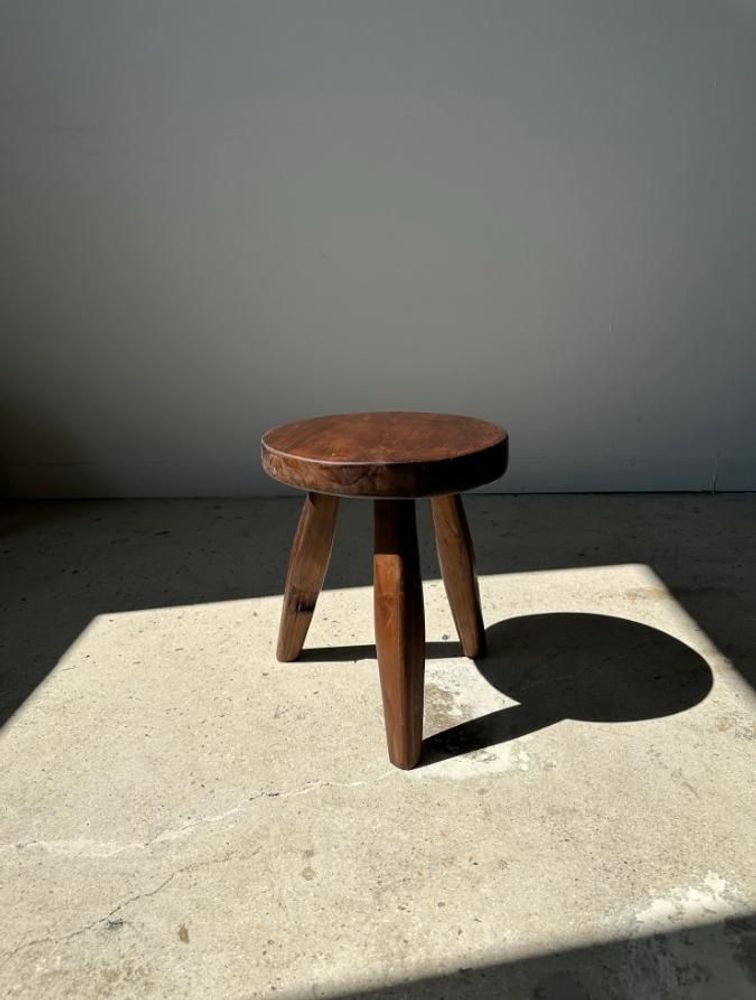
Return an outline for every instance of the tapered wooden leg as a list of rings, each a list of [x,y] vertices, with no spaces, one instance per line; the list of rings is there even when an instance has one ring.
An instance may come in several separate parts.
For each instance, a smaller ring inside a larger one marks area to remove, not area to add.
[[[473,547],[461,497],[457,495],[432,497],[432,510],[438,556],[447,594],[455,624],[465,655],[472,658],[485,653],[485,640],[478,585],[475,571]]]
[[[419,762],[422,740],[425,644],[424,610],[418,551],[414,500],[375,500],[374,596],[375,630],[389,757],[394,765],[407,770]]]
[[[310,492],[305,498],[290,556],[278,637],[277,658],[284,662],[296,660],[301,652],[328,566],[332,546],[339,501],[338,497]]]

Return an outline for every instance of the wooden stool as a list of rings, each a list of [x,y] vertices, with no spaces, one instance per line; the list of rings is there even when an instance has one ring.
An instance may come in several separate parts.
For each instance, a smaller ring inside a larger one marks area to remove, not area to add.
[[[358,497],[374,499],[374,599],[375,633],[389,755],[392,764],[409,770],[419,762],[422,740],[425,647],[424,616],[414,505],[415,498],[431,497],[434,527],[440,565],[455,624],[466,657],[483,653],[484,635],[472,545],[460,493],[497,479],[507,468],[508,434],[495,424],[469,417],[416,412],[379,412],[325,416],[292,423],[266,431],[262,439],[262,465],[269,476],[285,484],[307,491],[290,557],[276,654],[281,661],[295,661],[301,652],[330,558],[339,497]]]

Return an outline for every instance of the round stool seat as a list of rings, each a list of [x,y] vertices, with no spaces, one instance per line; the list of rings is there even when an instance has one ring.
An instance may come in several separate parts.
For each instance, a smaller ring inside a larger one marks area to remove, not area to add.
[[[333,495],[375,498],[412,498],[461,493],[497,479],[504,473],[507,464],[508,442],[506,432],[495,424],[473,417],[421,412],[370,412],[323,416],[294,422],[268,430],[262,438],[262,464],[268,475],[284,484],[308,491]]]

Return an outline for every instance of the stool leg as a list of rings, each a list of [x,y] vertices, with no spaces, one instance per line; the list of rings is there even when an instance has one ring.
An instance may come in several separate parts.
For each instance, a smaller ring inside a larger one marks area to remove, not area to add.
[[[423,716],[425,642],[424,612],[417,539],[414,501],[402,499],[375,500],[374,595],[375,633],[389,755],[392,764],[408,770],[418,763],[421,752]]]
[[[473,547],[461,496],[457,495],[432,497],[432,510],[438,557],[447,594],[455,624],[465,655],[471,658],[481,655],[485,652],[485,640],[478,585],[475,571]]]
[[[277,659],[284,662],[296,660],[301,652],[328,566],[332,546],[339,501],[338,497],[310,492],[305,498],[290,555],[278,638]]]

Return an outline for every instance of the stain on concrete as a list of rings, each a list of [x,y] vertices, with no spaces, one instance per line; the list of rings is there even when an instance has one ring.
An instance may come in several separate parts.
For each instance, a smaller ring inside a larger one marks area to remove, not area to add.
[[[717,873],[709,872],[701,882],[687,887],[674,889],[667,895],[653,898],[635,917],[641,929],[652,933],[668,930],[671,925],[686,922],[711,920],[713,916],[731,916],[736,901],[739,895],[738,890]]]
[[[154,970],[148,965],[127,957],[123,957],[111,963],[96,961],[85,961],[73,967],[69,963],[59,962],[45,969],[37,968],[37,974],[41,981],[40,990],[32,995],[39,997],[51,995],[69,998],[132,998],[153,996],[156,985]]]
[[[178,936],[180,940],[184,943],[189,943],[189,934],[187,926],[185,924],[181,924],[178,930]]]
[[[426,684],[425,693],[425,725],[427,730],[433,732],[439,732],[452,727],[464,720],[464,713],[462,708],[455,699],[452,692],[435,684]]]
[[[748,741],[756,741],[756,723],[742,718],[734,714],[720,716],[715,723],[716,731],[724,733],[730,733],[737,738]]]
[[[638,587],[629,589],[624,592],[625,599],[632,604],[642,601],[652,601],[657,602],[669,599],[669,593],[664,587],[654,586],[647,586],[645,587]]]

